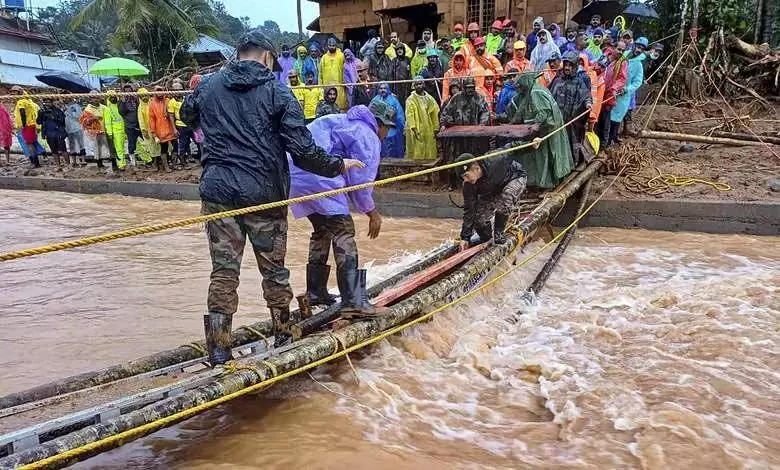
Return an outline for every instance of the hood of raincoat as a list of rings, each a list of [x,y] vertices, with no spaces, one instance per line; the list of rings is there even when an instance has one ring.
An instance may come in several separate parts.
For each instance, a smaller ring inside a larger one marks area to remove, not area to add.
[[[536,82],[536,74],[530,73],[522,73],[515,82],[515,86],[519,93],[527,94],[532,88]]]
[[[332,114],[315,120],[307,126],[317,144],[330,153],[360,160],[367,166],[362,169],[352,169],[347,175],[334,178],[325,178],[298,168],[288,156],[291,178],[290,197],[295,197],[374,181],[379,166],[381,143],[377,134],[378,126],[376,120],[368,107],[361,105],[353,106],[346,114]],[[372,197],[373,188],[370,188],[290,206],[291,210],[296,219],[313,214],[330,215],[346,215],[350,213],[349,202],[363,214],[376,208]]]
[[[229,63],[223,70],[222,74],[224,86],[231,90],[242,91],[246,91],[259,86],[275,79],[273,73],[266,67],[258,62],[251,60],[242,60]]]

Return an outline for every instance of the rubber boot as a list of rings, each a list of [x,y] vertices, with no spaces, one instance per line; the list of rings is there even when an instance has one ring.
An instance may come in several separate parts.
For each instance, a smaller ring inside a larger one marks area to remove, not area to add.
[[[341,295],[341,306],[340,313],[342,317],[347,319],[373,317],[386,313],[388,309],[383,307],[377,308],[368,301],[366,286],[366,270],[350,269],[338,271],[337,276],[338,284]]]
[[[275,336],[274,349],[292,343],[292,336],[290,332],[291,320],[290,311],[289,307],[285,308],[270,308],[271,317],[274,329],[274,338]]]
[[[37,155],[35,155],[30,157],[30,161],[33,167],[36,168],[40,168],[41,166],[40,161],[40,157]]]
[[[508,220],[508,215],[496,212],[495,216],[494,225],[494,244],[498,245],[502,245],[507,242],[507,238],[505,232],[506,227]]]
[[[310,264],[307,264],[307,294],[309,298],[310,306],[331,306],[337,302],[337,298],[329,293],[327,287],[327,283],[331,269],[329,265],[315,264]]]
[[[129,154],[129,155],[130,166],[134,167],[138,166],[137,165],[136,155],[133,153]]]
[[[610,125],[609,140],[610,145],[615,144],[620,144],[621,142],[619,135],[621,124],[620,122],[610,121]]]
[[[204,316],[204,325],[209,361],[213,367],[227,362],[233,359],[231,348],[232,344],[231,332],[232,316],[215,312],[209,312],[209,314]]]

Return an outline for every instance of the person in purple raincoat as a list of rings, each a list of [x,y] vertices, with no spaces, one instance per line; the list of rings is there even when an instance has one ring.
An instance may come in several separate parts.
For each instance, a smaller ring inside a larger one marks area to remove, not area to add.
[[[365,294],[366,272],[359,269],[357,246],[355,240],[355,227],[350,212],[350,204],[358,211],[369,216],[369,238],[378,238],[382,223],[382,218],[375,205],[372,195],[373,189],[368,188],[347,193],[292,205],[291,210],[295,218],[307,217],[313,226],[313,231],[310,239],[307,269],[307,293],[311,306],[335,304],[336,299],[328,293],[327,284],[330,272],[328,261],[332,245],[337,267],[337,281],[341,299],[341,315],[346,318],[375,316],[386,310],[375,307],[368,302]],[[395,109],[382,101],[373,101],[369,107],[362,105],[353,106],[346,114],[328,115],[315,120],[307,126],[316,144],[321,146],[329,153],[359,160],[364,163],[365,168],[352,170],[344,176],[333,178],[325,178],[298,168],[288,156],[291,178],[290,197],[297,197],[372,182],[376,177],[380,160],[381,142],[395,125]]]

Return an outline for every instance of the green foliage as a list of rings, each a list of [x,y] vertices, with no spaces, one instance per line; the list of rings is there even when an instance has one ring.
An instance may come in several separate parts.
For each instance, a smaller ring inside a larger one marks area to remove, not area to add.
[[[707,38],[709,34],[722,26],[726,30],[733,31],[735,35],[748,39],[752,37],[755,26],[757,0],[701,0],[699,6],[699,37]],[[684,1],[678,0],[650,0],[650,4],[654,6],[660,17],[659,24],[664,25],[666,29],[658,32],[663,36],[673,33],[675,29],[678,29],[681,21],[681,8]],[[686,29],[690,27],[691,15],[693,7],[693,0],[688,0],[688,7],[685,13],[687,18]]]
[[[289,32],[283,32],[277,23],[267,19],[263,24],[257,27],[269,38],[279,52],[281,46],[286,44],[291,47],[298,43],[305,38],[300,38],[297,33]]]

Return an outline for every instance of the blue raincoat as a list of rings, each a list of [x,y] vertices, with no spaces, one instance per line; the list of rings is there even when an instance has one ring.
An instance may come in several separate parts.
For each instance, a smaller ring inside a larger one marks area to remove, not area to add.
[[[498,97],[495,110],[496,114],[502,114],[506,113],[506,108],[512,100],[517,93],[517,89],[514,83],[509,81],[505,82],[501,91]]]
[[[396,115],[396,127],[390,129],[385,139],[382,143],[381,158],[404,158],[404,142],[405,112],[395,95],[389,93],[384,99],[381,95],[375,96],[372,101],[383,101],[388,105],[394,108]]]
[[[362,169],[351,169],[346,176],[340,175],[333,178],[325,178],[296,167],[288,154],[287,158],[290,170],[290,197],[296,197],[374,181],[379,166],[381,143],[377,134],[378,126],[375,118],[366,106],[358,105],[348,110],[347,114],[332,114],[315,120],[307,126],[312,135],[314,142],[328,153],[362,161],[366,167]],[[350,214],[349,203],[362,213],[371,212],[375,207],[372,196],[373,187],[344,194],[323,198],[313,201],[292,205],[291,210],[295,218],[306,217],[312,214],[329,215],[346,215]]]
[[[616,122],[622,122],[628,112],[632,98],[641,86],[644,80],[643,63],[646,56],[644,53],[628,59],[628,75],[624,94],[617,97],[616,103],[610,113],[610,120]]]

